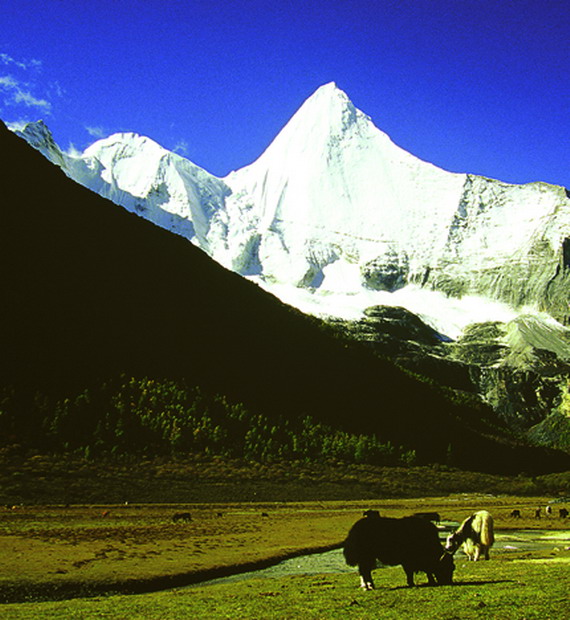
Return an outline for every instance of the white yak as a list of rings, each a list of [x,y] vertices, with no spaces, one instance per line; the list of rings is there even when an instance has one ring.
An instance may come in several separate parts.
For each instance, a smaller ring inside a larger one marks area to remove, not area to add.
[[[459,528],[447,538],[445,549],[450,553],[454,553],[460,545],[463,545],[463,550],[470,560],[477,561],[482,554],[487,561],[489,558],[489,550],[494,542],[494,525],[493,518],[489,512],[484,509],[473,514],[462,522]]]

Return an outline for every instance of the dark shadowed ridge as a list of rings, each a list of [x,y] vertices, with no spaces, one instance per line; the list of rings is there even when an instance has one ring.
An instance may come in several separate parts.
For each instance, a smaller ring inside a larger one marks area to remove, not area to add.
[[[14,385],[17,390],[42,390],[64,395],[122,373],[142,377],[185,379],[270,416],[308,415],[347,431],[376,432],[382,440],[413,447],[423,460],[442,460],[452,440],[458,465],[491,471],[547,471],[570,468],[569,456],[551,451],[525,447],[482,434],[476,423],[488,410],[450,403],[439,391],[404,374],[399,368],[335,337],[318,322],[285,305],[255,285],[224,269],[187,241],[132,214],[71,181],[61,171],[0,123],[1,188],[0,269],[3,296],[0,309],[1,385]]]

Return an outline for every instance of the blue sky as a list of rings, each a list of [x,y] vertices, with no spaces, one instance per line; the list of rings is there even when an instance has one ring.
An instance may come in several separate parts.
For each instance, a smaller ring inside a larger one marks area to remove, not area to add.
[[[305,99],[322,84],[333,81],[399,145],[419,157],[454,172],[470,172],[515,183],[545,181],[570,187],[570,7],[566,0],[398,0],[261,1],[255,0],[194,1],[156,0],[2,0],[0,7],[0,116],[6,122],[44,119],[62,148],[84,148],[97,138],[119,131],[133,131],[150,137],[219,176],[255,161]]]

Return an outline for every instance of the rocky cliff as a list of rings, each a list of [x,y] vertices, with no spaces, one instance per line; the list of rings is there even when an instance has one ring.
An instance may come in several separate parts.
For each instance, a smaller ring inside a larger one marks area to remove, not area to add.
[[[444,338],[404,308],[372,307],[365,312],[365,317],[357,321],[336,320],[332,323],[345,334],[368,345],[378,356],[395,360],[402,368],[459,393],[475,395],[490,405],[495,414],[495,423],[506,426],[514,433],[536,444],[556,447],[570,452],[570,335],[553,321],[549,326],[531,316],[521,316],[508,323],[492,322],[470,325],[456,342]]]

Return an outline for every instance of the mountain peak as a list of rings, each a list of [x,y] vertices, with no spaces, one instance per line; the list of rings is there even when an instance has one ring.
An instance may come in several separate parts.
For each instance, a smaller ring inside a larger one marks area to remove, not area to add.
[[[326,157],[328,152],[343,141],[345,137],[358,127],[362,128],[371,124],[369,117],[355,107],[345,92],[338,87],[335,82],[330,82],[319,87],[312,95],[307,98],[262,155],[254,163],[238,172],[239,173],[252,166],[256,168],[267,166],[277,169],[287,167],[287,162],[297,168],[302,168],[309,163],[303,160],[307,156],[319,159]]]
[[[57,165],[63,165],[63,156],[53,137],[51,132],[43,120],[26,123],[23,127],[15,130],[16,135],[22,137],[32,146],[39,151],[48,159]]]
[[[23,136],[25,136],[26,140],[33,146],[37,148],[40,144],[45,143],[50,141],[53,142],[53,137],[51,132],[43,120],[39,120],[30,123],[26,123],[23,127],[16,129],[16,134]]]
[[[138,134],[133,132],[117,132],[105,138],[98,140],[89,146],[85,150],[84,154],[88,156],[95,154],[103,150],[119,148],[124,149],[128,147],[136,149],[150,148],[156,150],[166,150],[150,138]]]
[[[338,86],[335,81],[331,81],[317,88],[316,90],[310,98],[317,96],[322,97],[337,97],[341,98],[348,99],[347,94],[341,89]]]
[[[357,110],[346,93],[337,86],[335,82],[329,82],[316,90],[302,105],[292,120],[296,118],[302,118],[304,123],[309,122],[320,125],[327,125],[329,129],[333,130],[340,125],[346,127],[347,121],[355,121],[358,115],[365,119],[369,118],[361,112]]]

